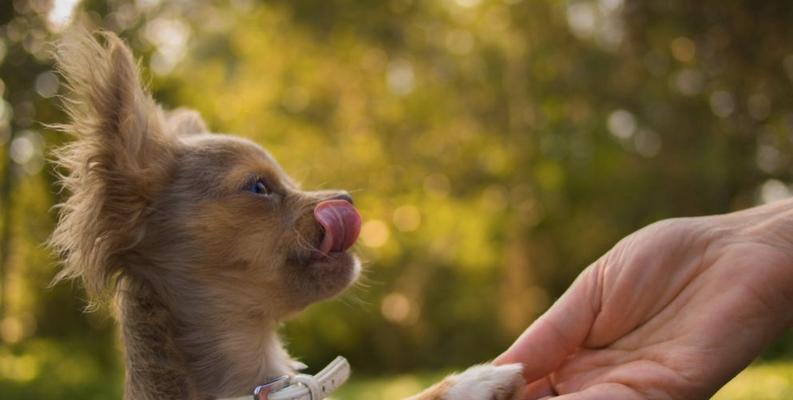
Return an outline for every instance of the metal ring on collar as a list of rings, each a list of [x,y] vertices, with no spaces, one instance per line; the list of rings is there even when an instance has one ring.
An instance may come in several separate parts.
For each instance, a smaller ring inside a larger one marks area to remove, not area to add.
[[[304,374],[299,374],[291,377],[291,382],[300,383],[307,387],[309,391],[310,400],[321,400],[323,395],[320,386],[315,377],[310,375]]]

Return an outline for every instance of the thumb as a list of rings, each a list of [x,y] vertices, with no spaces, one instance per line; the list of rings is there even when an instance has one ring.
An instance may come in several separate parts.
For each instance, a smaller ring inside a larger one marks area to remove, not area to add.
[[[509,349],[495,359],[493,364],[523,363],[523,375],[527,382],[533,382],[555,371],[569,355],[576,351],[585,341],[593,324],[599,308],[600,301],[597,263],[583,271],[571,286],[551,307],[547,312],[530,325],[512,345]]]

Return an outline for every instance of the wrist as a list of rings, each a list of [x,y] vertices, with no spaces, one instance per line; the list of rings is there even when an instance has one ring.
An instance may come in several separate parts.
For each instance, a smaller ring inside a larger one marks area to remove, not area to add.
[[[787,328],[793,327],[793,198],[768,204],[732,213],[710,217],[706,217],[709,230],[721,251],[732,253],[727,259],[735,257],[748,259],[747,266],[752,274],[758,274],[764,284],[753,289],[763,296],[774,309],[776,315],[781,317],[779,322],[785,321]]]

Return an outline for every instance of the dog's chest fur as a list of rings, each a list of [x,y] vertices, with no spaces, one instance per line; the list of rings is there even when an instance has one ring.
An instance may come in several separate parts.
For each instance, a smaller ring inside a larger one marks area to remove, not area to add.
[[[231,325],[220,331],[199,321],[187,321],[174,315],[162,297],[146,284],[124,280],[117,296],[118,315],[122,328],[122,337],[126,350],[127,386],[125,398],[134,399],[207,399],[230,393],[248,393],[253,386],[275,376],[292,373],[291,360],[272,331],[272,327],[247,326],[243,323]]]

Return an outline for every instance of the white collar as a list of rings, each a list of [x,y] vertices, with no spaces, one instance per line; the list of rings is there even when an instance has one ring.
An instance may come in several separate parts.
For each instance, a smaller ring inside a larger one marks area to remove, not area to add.
[[[258,386],[254,389],[253,394],[240,397],[221,399],[217,400],[322,400],[344,383],[350,375],[350,365],[344,357],[338,356],[322,370],[314,376],[306,374],[298,374],[293,376],[285,375],[277,377],[266,383]]]

